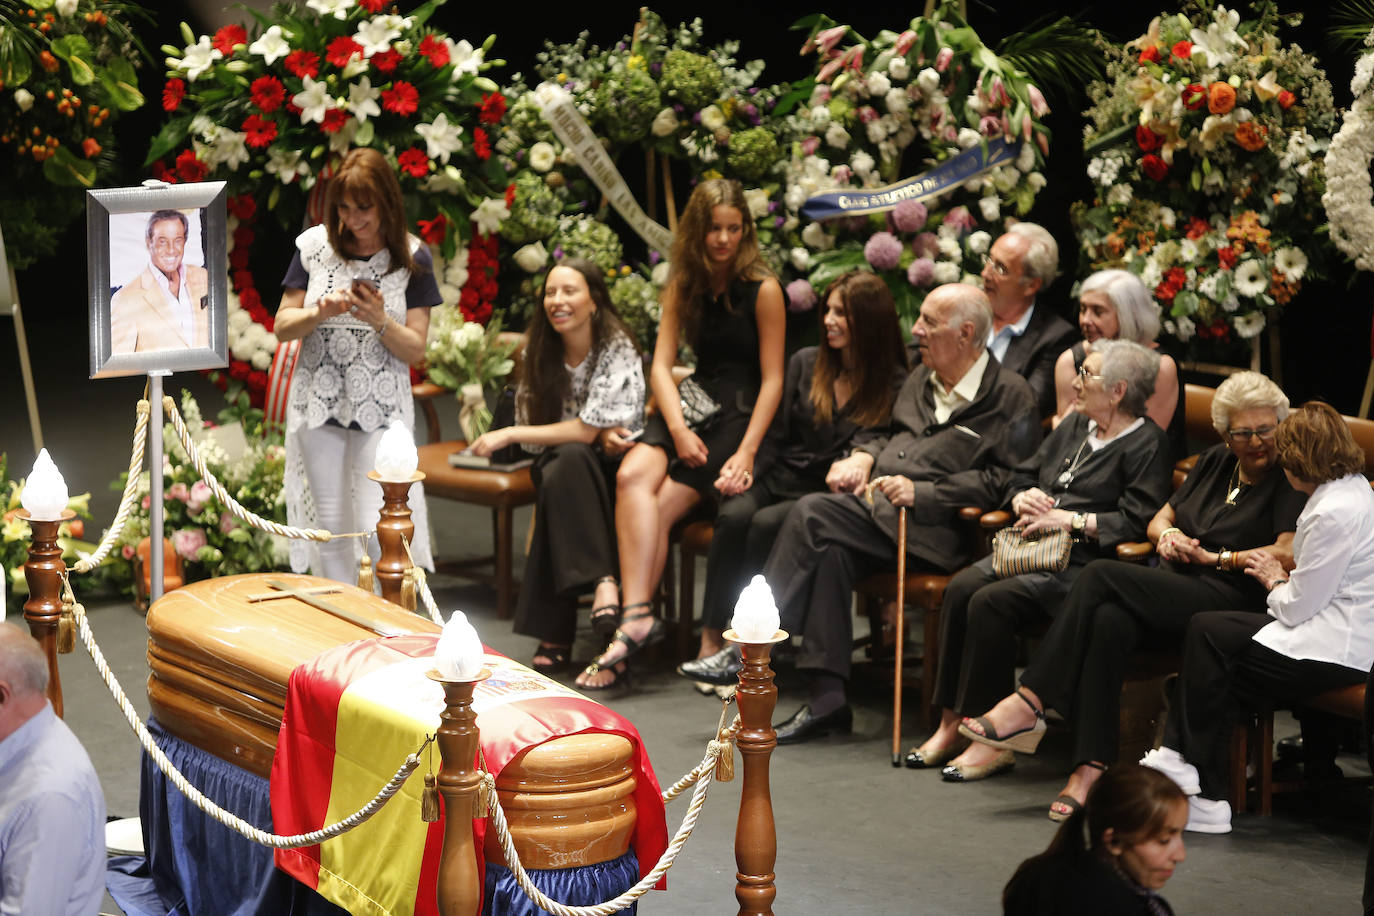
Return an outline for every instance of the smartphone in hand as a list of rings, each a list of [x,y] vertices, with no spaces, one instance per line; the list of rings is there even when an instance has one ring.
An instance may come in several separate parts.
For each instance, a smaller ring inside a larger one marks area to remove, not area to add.
[[[365,277],[355,277],[352,282],[352,289],[355,294],[359,294],[365,289],[375,293],[379,290],[377,282],[371,278]]]

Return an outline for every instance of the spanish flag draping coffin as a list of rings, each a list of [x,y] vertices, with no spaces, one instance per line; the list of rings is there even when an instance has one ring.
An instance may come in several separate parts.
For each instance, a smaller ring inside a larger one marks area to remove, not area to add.
[[[270,776],[292,670],[331,649],[380,636],[411,634],[434,637],[440,630],[433,622],[355,587],[302,575],[272,574],[227,577],[195,583],[174,591],[155,602],[148,614],[149,705],[160,722],[180,739],[265,778]],[[635,829],[635,749],[629,739],[617,734],[578,734],[556,737],[520,751],[499,771],[498,790],[525,866],[537,868],[564,868],[607,861],[626,853]],[[490,830],[486,843],[488,861],[504,861]],[[330,589],[296,597],[271,597],[280,587],[296,592]],[[397,762],[415,748],[396,748]],[[329,605],[329,610],[313,607],[308,601]]]

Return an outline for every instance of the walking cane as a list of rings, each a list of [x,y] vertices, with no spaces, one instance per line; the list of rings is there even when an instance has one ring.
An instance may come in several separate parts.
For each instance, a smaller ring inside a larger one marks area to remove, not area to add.
[[[901,752],[902,684],[902,673],[904,634],[905,578],[906,566],[907,514],[906,507],[898,507],[898,540],[895,642],[894,697],[894,713],[892,737],[892,765],[897,768],[902,765]]]

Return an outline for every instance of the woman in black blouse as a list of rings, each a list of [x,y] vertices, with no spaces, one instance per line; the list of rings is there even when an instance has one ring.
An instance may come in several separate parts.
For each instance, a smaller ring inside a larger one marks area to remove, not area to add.
[[[1213,425],[1226,441],[1203,452],[1187,480],[1151,520],[1148,531],[1162,561],[1157,568],[1106,559],[1089,565],[1074,584],[1059,614],[1022,676],[1021,687],[976,720],[964,719],[960,733],[992,748],[1006,748],[1044,732],[1043,709],[1051,706],[1073,724],[1075,769],[1048,815],[1061,821],[1081,806],[1094,782],[1117,756],[1119,701],[1126,663],[1138,647],[1176,647],[1195,613],[1221,609],[1265,611],[1265,587],[1244,573],[1248,559],[1263,550],[1291,570],[1293,535],[1305,498],[1291,487],[1276,462],[1274,435],[1278,424],[1288,413],[1288,399],[1276,385],[1259,373],[1241,371],[1218,387],[1212,406]]]
[[[966,742],[958,734],[962,715],[986,708],[1013,685],[1018,633],[1056,613],[1075,578],[1090,561],[1113,554],[1117,544],[1142,538],[1149,516],[1168,494],[1172,468],[1165,435],[1145,414],[1159,364],[1159,355],[1129,341],[1104,341],[1089,355],[1075,385],[1078,392],[1075,412],[1047,437],[1035,455],[1015,468],[998,473],[992,478],[994,504],[1008,504],[1017,517],[1016,527],[1029,534],[1059,529],[1070,533],[1075,541],[1066,570],[1034,572],[998,579],[988,557],[956,575],[945,590],[934,702],[942,709],[941,722],[930,739],[907,755],[907,765],[918,770],[948,761]],[[951,781],[979,780],[1010,768],[1014,755],[974,744],[944,769],[944,778]]]
[[[788,363],[782,403],[760,454],[770,469],[750,489],[721,503],[708,558],[699,659],[679,667],[679,673],[699,680],[720,681],[737,671],[733,647],[725,649],[722,638],[737,598],[753,574],[761,570],[788,510],[806,493],[853,488],[853,481],[841,478],[842,470],[831,471],[831,464],[881,431],[887,425],[893,397],[907,374],[906,353],[891,291],[880,278],[868,271],[852,271],[839,277],[829,288],[820,324],[825,345],[800,349]]]

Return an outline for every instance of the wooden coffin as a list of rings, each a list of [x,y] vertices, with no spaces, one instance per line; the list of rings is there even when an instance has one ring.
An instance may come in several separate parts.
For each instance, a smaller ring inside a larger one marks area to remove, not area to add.
[[[227,577],[194,583],[164,595],[148,610],[148,694],[152,712],[166,729],[182,740],[267,779],[276,748],[290,673],[299,665],[336,646],[382,635],[438,633],[438,625],[358,588],[308,576],[276,573]],[[498,791],[524,865],[534,868],[565,868],[611,860],[627,852],[635,824],[633,745],[619,735],[587,734],[556,738],[519,753],[498,776]],[[292,589],[336,588],[318,598],[356,618],[353,622],[293,599],[249,601],[275,591],[268,583],[280,583]],[[500,863],[504,858],[490,830],[487,859]]]

